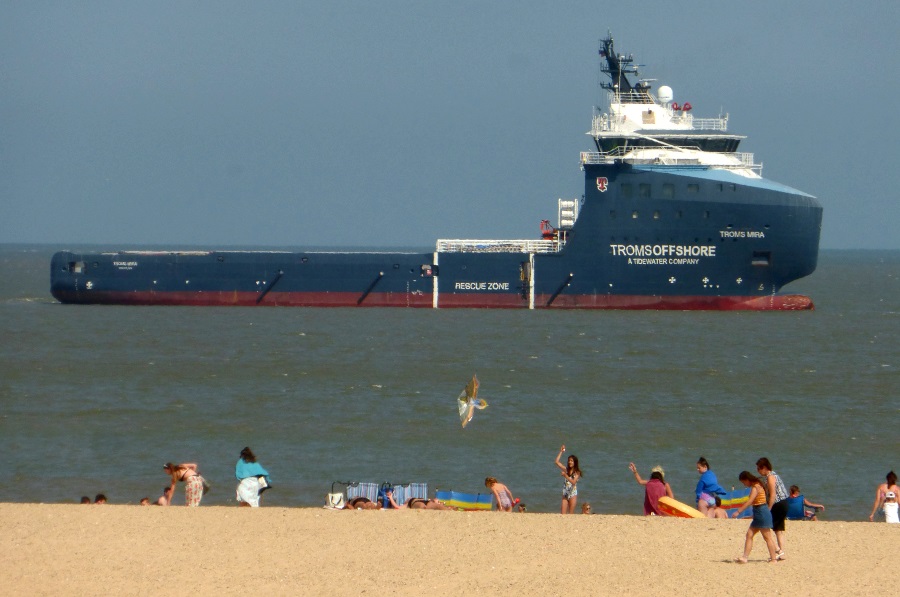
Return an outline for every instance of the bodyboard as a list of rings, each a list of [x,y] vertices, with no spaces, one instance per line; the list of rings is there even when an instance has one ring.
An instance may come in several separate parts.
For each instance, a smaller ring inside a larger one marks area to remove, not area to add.
[[[706,518],[706,516],[698,510],[688,505],[668,497],[669,496],[663,496],[659,498],[658,503],[660,511],[669,516],[685,518]]]

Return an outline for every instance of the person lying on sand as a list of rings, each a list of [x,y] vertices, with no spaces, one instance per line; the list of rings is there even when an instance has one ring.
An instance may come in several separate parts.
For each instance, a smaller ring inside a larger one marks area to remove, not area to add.
[[[410,498],[406,503],[406,507],[410,509],[446,510],[453,510],[453,508],[444,504],[436,499]]]
[[[344,508],[347,510],[375,510],[383,508],[380,502],[373,502],[373,501],[365,497],[359,496],[361,497],[356,497],[348,501]]]

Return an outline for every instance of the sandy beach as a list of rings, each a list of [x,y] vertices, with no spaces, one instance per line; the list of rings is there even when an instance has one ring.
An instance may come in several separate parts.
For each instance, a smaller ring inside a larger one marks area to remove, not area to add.
[[[501,592],[527,595],[586,594],[747,594],[764,586],[763,594],[828,595],[873,594],[893,586],[896,580],[896,548],[900,539],[900,525],[854,522],[807,522],[788,525],[786,561],[769,566],[764,545],[758,537],[749,564],[741,565],[730,562],[740,551],[748,522],[592,515],[515,514],[420,511],[339,511],[305,508],[168,507],[0,504],[0,567],[4,594],[70,595],[216,594],[333,595],[386,594],[464,595]]]

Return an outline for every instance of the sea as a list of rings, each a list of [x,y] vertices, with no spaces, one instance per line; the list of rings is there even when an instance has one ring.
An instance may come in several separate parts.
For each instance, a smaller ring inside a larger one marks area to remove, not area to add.
[[[797,484],[808,499],[826,506],[820,520],[866,521],[879,483],[891,469],[900,471],[900,251],[821,251],[818,270],[785,290],[812,296],[817,309],[806,312],[725,312],[442,310],[419,309],[78,306],[58,304],[49,293],[49,265],[54,246],[0,245],[0,434],[4,454],[0,464],[0,502],[78,503],[80,497],[104,493],[112,504],[137,504],[143,496],[155,500],[168,482],[164,462],[196,462],[211,486],[203,505],[236,505],[234,465],[242,448],[249,445],[271,474],[273,488],[263,495],[263,507],[321,507],[335,482],[427,483],[430,491],[486,492],[485,477],[497,477],[533,512],[559,512],[563,482],[554,461],[561,446],[578,457],[583,473],[577,498],[601,514],[642,515],[643,491],[627,467],[633,461],[646,479],[654,465],[662,465],[677,499],[693,503],[697,458],[705,457],[725,488],[740,487],[737,476],[765,455],[788,485]],[[489,405],[461,428],[456,398],[473,374],[481,381],[479,394]]]

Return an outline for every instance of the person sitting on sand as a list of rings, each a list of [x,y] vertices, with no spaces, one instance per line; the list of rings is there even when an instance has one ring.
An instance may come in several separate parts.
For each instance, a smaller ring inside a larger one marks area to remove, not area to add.
[[[350,499],[345,505],[344,509],[349,510],[373,510],[382,509],[382,504],[379,502],[374,502],[368,498],[361,496]]]
[[[507,486],[501,483],[495,477],[487,477],[485,480],[485,486],[491,490],[496,501],[498,512],[511,512],[513,507],[514,498]]]
[[[659,508],[658,502],[660,497],[666,496],[675,499],[670,485],[664,480],[664,469],[658,465],[653,468],[649,480],[644,480],[638,472],[634,463],[629,463],[629,468],[635,476],[635,480],[641,485],[645,487],[644,514],[660,516],[665,515]]]
[[[710,468],[707,460],[701,456],[698,460],[696,465],[697,471],[701,476],[695,489],[698,510],[705,514],[708,508],[715,503],[714,499],[715,495],[723,495],[728,492],[718,484],[716,475]]]
[[[79,503],[88,505],[92,504],[91,498],[88,496],[82,496]]]
[[[173,490],[171,486],[163,487],[163,492],[162,494],[155,503],[155,505],[162,506],[170,506],[173,493]]]
[[[95,496],[94,504],[97,505],[107,504],[107,498],[104,494],[100,493]]]
[[[886,476],[886,482],[879,485],[876,490],[876,497],[873,506],[873,508],[869,516],[869,521],[874,521],[874,517],[877,510],[881,508],[888,492],[893,492],[897,495],[900,495],[900,487],[897,486],[897,476],[892,469]]]
[[[149,497],[144,497],[140,499],[139,505],[142,506],[150,506]]]
[[[796,485],[791,485],[789,491],[787,519],[792,520],[806,520],[817,521],[817,511],[825,509],[824,505],[813,503],[800,494],[800,488]]]
[[[729,519],[727,509],[723,508],[721,504],[721,499],[718,495],[714,497],[715,504],[709,507],[706,514],[708,518],[724,519]]]
[[[582,504],[581,511],[582,514],[592,514],[591,507],[590,503],[586,503],[588,502]]]
[[[197,464],[193,463],[186,463],[174,464],[170,462],[164,465],[164,471],[171,476],[171,485],[173,493],[177,482],[181,481],[185,483],[185,493],[186,505],[190,507],[195,507],[200,505],[204,490],[204,482],[203,477],[199,474]]]

